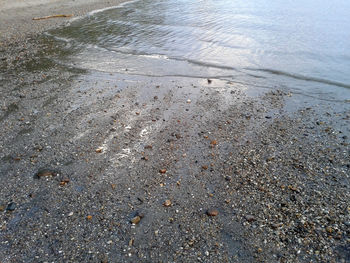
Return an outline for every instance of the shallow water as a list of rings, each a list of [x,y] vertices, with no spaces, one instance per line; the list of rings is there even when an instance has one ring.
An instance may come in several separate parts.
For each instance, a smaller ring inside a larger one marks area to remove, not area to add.
[[[349,99],[350,79],[350,2],[345,0],[325,1],[318,0],[304,1],[299,0],[289,1],[276,1],[256,0],[250,1],[236,0],[147,0],[131,2],[112,9],[92,13],[84,18],[73,21],[69,26],[50,32],[55,38],[66,41],[68,49],[76,51],[71,61],[75,66],[94,70],[151,76],[168,76],[216,78],[239,82],[258,87],[271,86],[292,88],[297,92],[315,95],[320,98],[334,100]]]

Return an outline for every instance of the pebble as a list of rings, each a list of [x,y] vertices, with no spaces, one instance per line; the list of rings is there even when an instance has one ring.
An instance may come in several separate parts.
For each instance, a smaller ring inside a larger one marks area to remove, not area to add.
[[[172,205],[171,201],[169,200],[165,200],[165,203],[164,201],[163,206],[168,207]]]
[[[49,169],[42,169],[37,172],[35,177],[38,178],[45,177],[49,177],[57,175],[58,174],[54,171]]]
[[[165,169],[160,169],[159,172],[163,174],[167,172],[167,170]]]
[[[98,148],[94,151],[97,153],[102,153],[103,148],[102,150],[102,148]]]
[[[16,203],[12,202],[8,204],[6,210],[9,211],[14,211],[16,207]]]
[[[209,143],[214,146],[215,145],[217,145],[217,141],[215,140],[213,140]]]
[[[250,215],[246,215],[245,218],[248,222],[252,222],[256,220],[255,219],[254,216]]]
[[[141,218],[140,216],[137,216],[133,217],[130,221],[131,223],[136,225],[137,224],[140,222]]]
[[[213,209],[208,209],[206,213],[208,216],[217,216],[219,213],[217,209],[215,209],[211,208]]]
[[[60,183],[61,186],[64,186],[70,182],[71,181],[67,178],[63,179]]]
[[[327,228],[326,226],[326,230],[328,233],[332,233],[333,232],[333,228],[329,226]]]

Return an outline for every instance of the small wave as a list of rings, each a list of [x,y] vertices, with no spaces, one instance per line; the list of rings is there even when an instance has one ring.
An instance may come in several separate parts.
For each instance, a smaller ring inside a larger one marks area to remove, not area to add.
[[[134,3],[139,1],[141,0],[132,0],[130,1],[126,1],[122,3],[115,6],[108,7],[100,9],[94,10],[88,13],[89,16],[93,15],[97,13],[103,12],[107,10],[115,9],[125,7],[126,5]]]
[[[111,52],[123,54],[125,55],[140,56],[144,57],[161,59],[178,61],[185,62],[198,66],[202,67],[219,69],[222,70],[227,70],[238,71],[235,67],[223,65],[207,62],[196,60],[184,58],[185,57],[168,56],[164,54],[158,53],[149,53],[142,51],[136,50],[132,50],[128,49],[124,50],[121,48],[112,48],[100,46],[96,46],[96,48],[98,48]]]
[[[298,74],[290,73],[282,71],[271,69],[258,69],[246,68],[247,70],[258,71],[266,72],[272,74],[284,76],[300,80],[315,82],[325,84],[341,87],[350,89],[350,84],[329,80],[315,77],[306,76]]]
[[[53,39],[67,43],[69,43],[74,40],[70,38],[67,38],[54,35],[48,32],[46,32],[43,34],[49,37],[52,37]]]

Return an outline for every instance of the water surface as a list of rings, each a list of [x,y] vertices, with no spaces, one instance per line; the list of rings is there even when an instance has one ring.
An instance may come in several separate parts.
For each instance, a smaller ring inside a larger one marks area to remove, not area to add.
[[[80,67],[94,70],[151,76],[209,77],[244,82],[250,85],[287,86],[305,93],[316,94],[326,98],[342,98],[349,95],[350,83],[350,2],[345,0],[324,1],[318,0],[304,1],[300,0],[278,1],[256,0],[249,1],[235,0],[138,0],[115,8],[93,13],[83,18],[72,22],[69,26],[50,32],[53,36],[66,41],[69,48],[76,51],[73,62]]]

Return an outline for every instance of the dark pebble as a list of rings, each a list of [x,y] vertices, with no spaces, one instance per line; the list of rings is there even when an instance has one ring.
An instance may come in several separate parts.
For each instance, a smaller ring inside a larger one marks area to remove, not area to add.
[[[296,196],[295,195],[291,195],[290,198],[291,201],[295,202],[296,200]]]
[[[16,203],[12,202],[8,204],[6,210],[9,211],[14,211],[16,207]]]
[[[47,177],[56,176],[57,174],[58,173],[50,169],[40,169],[35,175],[34,177],[39,179],[39,178],[43,177]]]
[[[206,213],[208,216],[217,216],[219,213],[217,209],[208,209]]]
[[[256,220],[255,219],[254,216],[250,215],[246,215],[245,218],[248,222],[252,222]]]
[[[231,181],[233,179],[229,176],[225,176],[225,180],[227,181]]]

